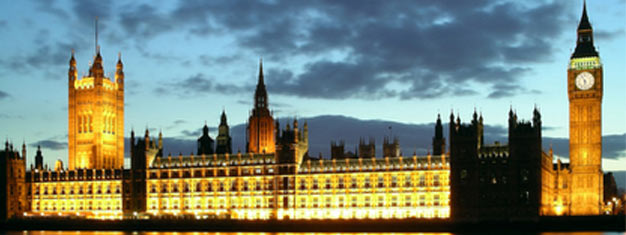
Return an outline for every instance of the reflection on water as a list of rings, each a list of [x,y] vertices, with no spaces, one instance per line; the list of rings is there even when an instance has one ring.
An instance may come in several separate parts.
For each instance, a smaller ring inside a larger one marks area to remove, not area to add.
[[[456,233],[248,233],[238,232],[240,233],[224,232],[145,232],[111,231],[5,231],[4,233],[8,235],[358,235],[362,234],[373,235],[393,235],[397,234],[408,235],[453,235]],[[617,232],[567,232],[563,233],[557,232],[545,232],[536,234],[541,235],[611,235],[624,234]]]

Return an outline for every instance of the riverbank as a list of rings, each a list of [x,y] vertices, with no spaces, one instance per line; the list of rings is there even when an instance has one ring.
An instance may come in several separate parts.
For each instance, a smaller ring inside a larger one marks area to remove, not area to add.
[[[136,231],[204,231],[227,232],[469,232],[498,231],[532,232],[559,231],[625,231],[625,216],[587,216],[565,217],[543,217],[533,220],[466,221],[453,221],[449,219],[427,219],[381,220],[265,220],[254,221],[236,220],[173,220],[169,219],[135,220],[99,220],[40,218],[11,220],[3,224],[5,230],[94,230],[102,231],[111,230]]]

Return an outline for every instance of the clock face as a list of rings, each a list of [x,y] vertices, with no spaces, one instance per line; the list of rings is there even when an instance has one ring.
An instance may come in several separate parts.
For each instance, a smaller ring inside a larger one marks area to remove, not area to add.
[[[576,78],[575,83],[578,89],[583,90],[587,90],[591,88],[594,84],[594,78],[592,74],[588,72],[582,72],[584,73],[580,73]]]

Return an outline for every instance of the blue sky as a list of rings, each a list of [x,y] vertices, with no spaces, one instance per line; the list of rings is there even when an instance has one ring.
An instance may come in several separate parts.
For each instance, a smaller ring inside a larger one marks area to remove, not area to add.
[[[118,52],[122,53],[126,77],[125,130],[162,129],[165,137],[190,139],[206,121],[211,127],[217,126],[222,108],[226,110],[230,125],[245,123],[251,108],[259,61],[262,56],[271,107],[277,117],[312,117],[322,115],[341,115],[363,119],[375,119],[411,124],[433,123],[438,112],[447,117],[452,109],[467,120],[475,108],[483,113],[486,124],[505,126],[509,107],[516,109],[522,118],[530,119],[535,105],[542,111],[545,138],[568,138],[568,104],[566,92],[567,63],[575,45],[576,30],[582,8],[582,1],[239,1],[58,1],[0,1],[0,108],[0,135],[20,145],[24,139],[31,146],[42,143],[47,162],[67,158],[67,69],[71,48],[76,51],[79,75],[85,74],[94,55],[94,17],[99,16],[99,40],[106,73],[113,75]],[[626,0],[589,0],[587,4],[589,17],[595,32],[595,43],[604,65],[603,135],[623,135],[626,131],[626,92],[626,30]],[[618,151],[616,156],[605,156],[604,170],[626,170],[626,152]],[[29,161],[35,148],[29,147]]]

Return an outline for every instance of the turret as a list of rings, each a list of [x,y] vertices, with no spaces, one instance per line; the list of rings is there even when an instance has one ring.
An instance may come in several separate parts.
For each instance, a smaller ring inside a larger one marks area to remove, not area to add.
[[[533,125],[536,127],[540,127],[541,125],[541,115],[536,106],[533,111]]]
[[[509,113],[509,117],[508,121],[509,125],[509,137],[512,133],[512,129],[517,126],[517,116],[515,112],[513,110],[511,106]]]
[[[203,134],[197,141],[197,155],[208,154],[212,154],[214,153],[213,148],[214,143],[213,139],[209,136],[209,129],[206,123],[203,128]]]
[[[146,149],[149,148],[150,144],[150,141],[149,132],[148,128],[146,128],[144,137],[145,145],[144,145]]]
[[[133,149],[135,145],[135,134],[133,129],[131,129],[130,145],[131,149]]]
[[[43,158],[40,146],[38,145],[36,154],[35,159],[35,168],[39,170],[43,170]]]
[[[22,147],[22,155],[21,157],[25,160],[27,155],[26,146],[25,141],[24,140]]]
[[[91,68],[90,69],[90,76],[96,78],[96,79],[100,78],[100,79],[104,78],[104,71],[102,63],[102,57],[99,50],[98,51],[94,59],[94,62]]]
[[[119,89],[122,90],[124,89],[124,79],[123,64],[121,58],[121,53],[118,53],[118,59],[116,67],[115,80],[119,85],[118,86]]]
[[[160,148],[158,149],[163,148],[163,140],[162,131],[159,131],[158,142],[158,148]]]
[[[445,151],[445,140],[443,137],[443,128],[440,115],[438,113],[435,128],[435,135],[433,138],[432,145],[433,151],[433,155],[440,155],[444,153]]]
[[[71,57],[69,63],[68,76],[68,80],[70,88],[73,88],[74,86],[74,82],[77,78],[76,61],[74,55],[74,50],[72,50],[71,55]]]
[[[218,154],[231,153],[232,153],[232,149],[231,138],[229,134],[229,127],[227,123],[227,116],[226,118],[225,110],[223,110],[221,116],[220,120],[220,124],[218,128],[217,144],[215,152]]]

